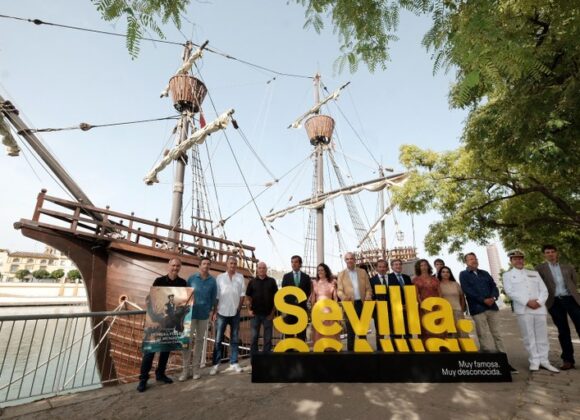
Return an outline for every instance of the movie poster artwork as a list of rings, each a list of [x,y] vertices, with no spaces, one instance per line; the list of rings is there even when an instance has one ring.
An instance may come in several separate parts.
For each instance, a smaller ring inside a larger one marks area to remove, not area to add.
[[[142,347],[142,352],[153,352],[182,350],[190,348],[191,313],[193,296],[193,288],[187,287],[151,287],[147,301],[146,318],[144,330],[144,335]]]

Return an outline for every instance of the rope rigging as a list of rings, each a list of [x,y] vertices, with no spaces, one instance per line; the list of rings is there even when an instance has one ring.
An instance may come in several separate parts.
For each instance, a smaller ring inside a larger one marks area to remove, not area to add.
[[[336,101],[334,101],[334,103],[342,117],[344,118],[350,128],[352,129],[355,136],[360,142],[368,153],[371,158],[376,164],[378,166],[380,166],[380,164],[375,157],[358,132],[354,127],[340,107]],[[322,88],[323,88],[325,92],[329,93],[329,92],[328,88],[324,85],[323,85],[321,81]]]
[[[180,118],[179,116],[169,116],[167,117],[155,118],[151,119],[137,120],[124,122],[120,122],[99,124],[91,124],[83,122],[75,126],[66,127],[58,128],[49,128],[35,129],[33,128],[21,131],[17,134],[25,133],[23,132],[31,133],[54,132],[74,130],[88,131],[94,128],[98,128],[118,126],[161,121],[170,120],[176,120]]]
[[[127,38],[127,35],[119,33],[75,26],[62,24],[35,19],[24,18],[8,15],[0,14],[0,18],[32,23],[38,26],[43,25],[66,29],[74,30],[104,35]],[[305,79],[313,79],[312,76],[303,75],[278,71],[265,66],[253,63],[246,60],[240,59],[229,54],[218,50],[214,48],[207,48],[206,46],[205,50],[214,54],[239,63],[280,76]],[[175,45],[184,47],[187,44],[183,42],[178,42],[155,38],[143,37],[142,40],[155,42],[164,44]],[[201,47],[201,45],[192,42],[192,46]]]

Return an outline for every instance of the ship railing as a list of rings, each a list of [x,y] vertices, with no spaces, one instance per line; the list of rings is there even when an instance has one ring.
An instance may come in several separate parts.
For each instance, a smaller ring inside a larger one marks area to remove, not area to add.
[[[225,263],[228,257],[234,256],[242,260],[242,265],[250,270],[254,271],[256,261],[255,248],[245,244],[241,241],[233,241],[215,236],[208,232],[203,232],[170,225],[135,216],[134,212],[126,214],[110,210],[109,205],[105,208],[100,208],[47,195],[46,190],[42,190],[38,196],[32,221],[42,227],[61,230],[74,235],[89,237],[93,239],[125,241],[157,250],[171,249],[181,254],[197,257],[206,256],[219,263]],[[102,215],[102,220],[98,220],[89,216],[96,213]]]

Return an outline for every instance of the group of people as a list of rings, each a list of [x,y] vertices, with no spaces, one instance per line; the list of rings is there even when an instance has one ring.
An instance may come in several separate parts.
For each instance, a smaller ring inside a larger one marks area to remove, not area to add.
[[[300,288],[309,299],[299,303],[294,296],[288,296],[288,303],[299,305],[306,310],[320,300],[352,301],[357,315],[361,316],[364,300],[389,300],[389,289],[415,285],[419,302],[431,297],[442,297],[450,302],[456,321],[468,313],[474,321],[481,351],[496,351],[505,353],[497,304],[500,293],[495,281],[487,271],[479,269],[478,257],[473,253],[464,254],[466,269],[461,272],[457,282],[450,268],[440,259],[434,260],[435,271],[427,259],[417,260],[413,279],[403,272],[403,260],[391,259],[391,273],[387,260],[380,260],[375,263],[376,274],[370,277],[365,269],[356,266],[354,253],[348,252],[344,257],[346,268],[334,276],[327,264],[322,263],[317,266],[315,280],[302,271],[302,258],[295,254],[291,259],[292,271],[284,275],[281,287],[294,286]],[[255,277],[245,286],[243,275],[237,272],[237,259],[231,256],[226,263],[226,271],[215,278],[209,272],[211,261],[207,258],[201,259],[198,273],[193,274],[187,281],[178,276],[182,263],[177,259],[170,260],[168,274],[156,279],[152,286],[194,287],[191,332],[193,348],[193,362],[191,350],[183,351],[183,370],[178,380],[199,379],[203,343],[210,320],[215,323],[215,342],[210,375],[216,375],[219,370],[226,327],[230,325],[230,364],[226,371],[242,372],[238,362],[240,311],[245,300],[251,317],[251,354],[258,352],[260,331],[263,339],[262,351],[270,352],[272,348],[273,321],[275,314],[274,297],[278,289],[276,280],[267,275],[268,267],[263,261],[258,263]],[[503,275],[504,292],[511,299],[529,358],[531,372],[543,368],[553,372],[559,372],[548,360],[547,313],[551,315],[558,330],[563,362],[560,369],[571,369],[575,367],[568,316],[572,319],[577,332],[580,337],[580,299],[574,266],[559,264],[557,248],[547,244],[543,250],[546,262],[536,267],[536,271],[524,269],[524,253],[516,249],[507,253],[513,268]],[[155,353],[144,353],[138,390],[144,392]],[[166,383],[174,382],[164,374],[170,352],[161,352],[156,373],[156,380]],[[356,336],[352,327],[346,318],[347,350],[352,352]],[[387,293],[375,293],[378,285],[386,285]],[[291,315],[285,315],[285,322],[292,324],[298,321]],[[317,331],[313,331],[313,343],[323,337]],[[302,340],[306,340],[306,330],[297,335]],[[375,328],[378,332],[378,321],[376,313],[374,317]],[[381,337],[377,332],[376,340],[378,350]],[[405,295],[401,289],[402,304],[405,305]],[[511,373],[518,373],[510,364]],[[430,336],[425,333],[422,338],[426,339]]]

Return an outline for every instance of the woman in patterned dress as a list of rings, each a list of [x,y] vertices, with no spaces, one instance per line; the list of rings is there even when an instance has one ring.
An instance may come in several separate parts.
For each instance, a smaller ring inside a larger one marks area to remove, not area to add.
[[[433,270],[427,259],[421,259],[415,263],[415,272],[416,276],[412,279],[412,282],[416,287],[419,304],[424,300],[430,297],[441,297],[440,285],[438,279],[433,276]],[[441,337],[441,335],[433,334],[428,332],[422,328],[422,336],[423,340],[432,337]],[[425,311],[421,309],[420,312],[422,318]]]

